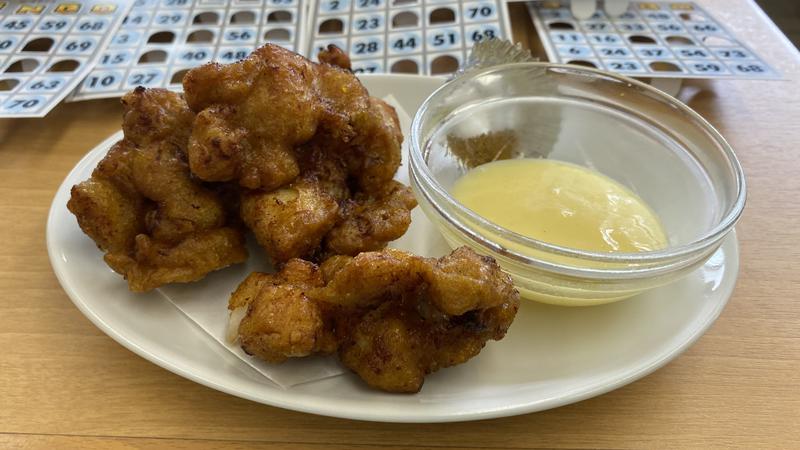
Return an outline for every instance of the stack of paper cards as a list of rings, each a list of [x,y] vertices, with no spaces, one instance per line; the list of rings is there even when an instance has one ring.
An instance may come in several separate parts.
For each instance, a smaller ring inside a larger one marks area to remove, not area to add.
[[[211,61],[231,63],[242,59],[264,43],[272,42],[316,60],[317,52],[334,43],[349,54],[355,73],[398,73],[440,75],[453,73],[462,65],[474,43],[487,38],[511,38],[509,18],[505,0],[134,0],[0,0],[0,117],[42,117],[64,98],[71,100],[117,97],[139,86],[181,90],[183,76],[192,68]],[[778,78],[778,74],[751,49],[745,46],[707,13],[692,2],[630,2],[626,0],[605,0],[600,10],[592,0],[536,1],[528,4],[535,25],[551,61],[584,65],[630,75],[657,79],[666,84],[680,78]]]
[[[131,4],[123,0],[109,0],[70,2],[21,2],[0,0],[0,117],[43,117],[83,80],[89,74],[100,54],[107,45],[112,33],[117,30]]]
[[[189,69],[210,61],[229,63],[243,59],[259,46],[267,42],[276,43],[294,51],[301,49],[303,30],[304,11],[299,0],[138,0],[96,67],[79,88],[72,100],[119,96],[137,86],[180,89],[183,76]]]
[[[653,78],[775,78],[778,74],[766,63],[696,4],[689,2],[631,2],[627,11],[618,16],[612,16],[602,11],[597,11],[587,19],[576,19],[566,3],[555,1],[529,3],[529,8],[538,33],[552,62],[584,65],[629,75]]]

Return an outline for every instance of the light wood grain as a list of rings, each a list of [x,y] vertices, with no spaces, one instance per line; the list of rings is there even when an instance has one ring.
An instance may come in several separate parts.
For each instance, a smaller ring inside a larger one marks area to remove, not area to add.
[[[182,379],[132,354],[96,329],[69,301],[51,271],[45,245],[45,221],[51,199],[63,178],[84,153],[120,127],[120,109],[116,99],[61,105],[44,120],[0,120],[0,412],[0,448],[253,448],[276,449],[369,447],[406,448],[666,448],[685,447],[800,448],[800,239],[800,55],[784,41],[776,40],[777,32],[748,0],[710,0],[703,3],[750,44],[763,45],[762,54],[785,75],[785,81],[738,81],[692,82],[680,97],[718,128],[737,151],[747,174],[749,193],[747,209],[738,228],[742,262],[740,278],[732,300],[712,329],[683,355],[656,373],[617,391],[573,405],[536,414],[472,423],[436,425],[380,424],[333,419],[277,409],[232,397]],[[517,32],[516,36],[536,45],[532,32]],[[518,4],[514,13],[525,13]],[[516,17],[515,26],[526,23]]]
[[[82,449],[89,447],[108,450],[157,449],[169,448],[178,450],[183,449],[260,450],[301,450],[305,449],[346,450],[361,450],[369,447],[365,445],[351,445],[301,444],[285,442],[265,443],[258,443],[250,441],[180,439],[160,438],[140,438],[84,436],[8,434],[0,434],[0,448],[42,448],[63,450]],[[417,450],[432,450],[439,447],[409,446],[384,446],[383,448],[394,450],[412,449]]]

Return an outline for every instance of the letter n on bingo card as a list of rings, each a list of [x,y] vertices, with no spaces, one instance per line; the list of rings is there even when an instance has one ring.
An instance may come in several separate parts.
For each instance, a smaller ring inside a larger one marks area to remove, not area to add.
[[[68,1],[42,1],[22,2],[10,0],[0,0],[0,117],[43,117],[79,84],[91,70],[100,54],[121,22],[131,5],[126,0]]]
[[[453,73],[461,65],[472,45],[481,39],[494,37],[503,38],[510,35],[507,10],[504,1],[486,0],[457,1],[453,0],[318,0],[312,14],[308,55],[315,59],[318,52],[333,43],[347,52],[351,59],[354,73],[390,73],[437,74]]]

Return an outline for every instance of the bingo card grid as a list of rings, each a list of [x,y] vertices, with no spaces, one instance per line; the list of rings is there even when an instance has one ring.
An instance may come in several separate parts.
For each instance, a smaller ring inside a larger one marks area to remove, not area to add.
[[[315,59],[318,52],[329,44],[335,44],[349,54],[354,73],[416,73],[432,75],[455,72],[465,59],[473,43],[485,37],[505,38],[511,33],[504,1],[488,0],[467,1],[447,0],[319,0],[313,9],[308,56]]]
[[[69,100],[71,101],[120,96],[138,86],[167,88],[180,91],[183,76],[189,69],[211,61],[230,63],[243,59],[260,45],[271,42],[297,52],[303,48],[305,28],[303,24],[306,14],[302,0],[136,0],[136,3],[94,70]]]
[[[551,62],[583,64],[631,76],[659,78],[744,78],[777,79],[779,74],[696,4],[689,2],[631,2],[628,11],[617,17],[610,17],[600,10],[587,20],[575,20],[568,7],[559,2],[546,1],[527,4],[536,28]]]
[[[77,86],[91,70],[114,30],[118,27],[130,6],[130,2],[123,0],[112,0],[65,2],[46,1],[32,2],[0,1],[0,117],[43,117]]]

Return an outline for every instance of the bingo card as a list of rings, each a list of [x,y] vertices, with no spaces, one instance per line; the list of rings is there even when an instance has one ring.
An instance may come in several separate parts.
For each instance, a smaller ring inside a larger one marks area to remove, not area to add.
[[[315,59],[318,52],[329,44],[334,44],[349,53],[355,73],[414,73],[434,75],[455,72],[465,59],[474,42],[491,37],[505,38],[511,34],[505,2],[500,0],[320,0],[314,5],[310,27],[310,39],[307,55]]]
[[[737,39],[694,2],[631,2],[628,10],[618,16],[610,16],[599,10],[586,20],[576,20],[567,5],[560,1],[529,2],[529,11],[551,62],[580,64],[632,76],[655,78],[778,78],[777,72]]]
[[[124,0],[71,1],[30,1],[0,0],[0,117],[43,117],[80,83],[90,71],[113,33],[119,26],[131,3]]]
[[[183,76],[189,69],[211,61],[230,63],[243,59],[259,46],[269,41],[294,51],[302,50],[305,12],[302,0],[137,0],[106,51],[102,54],[97,66],[88,76],[70,100],[77,100],[120,96],[138,86],[180,89]]]

